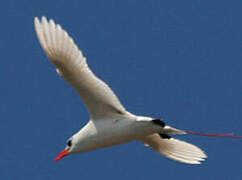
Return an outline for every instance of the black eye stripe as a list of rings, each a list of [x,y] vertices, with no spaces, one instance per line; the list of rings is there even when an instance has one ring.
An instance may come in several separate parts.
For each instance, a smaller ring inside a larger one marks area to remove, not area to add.
[[[67,144],[70,148],[72,144],[71,140],[68,140]]]

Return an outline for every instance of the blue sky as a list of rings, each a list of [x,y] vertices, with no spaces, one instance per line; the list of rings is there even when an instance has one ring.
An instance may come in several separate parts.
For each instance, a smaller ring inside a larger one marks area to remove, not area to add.
[[[87,111],[80,99],[73,89],[57,75],[53,66],[43,52],[37,40],[33,26],[33,17],[44,15],[53,19],[64,27],[74,39],[87,58],[90,66],[95,73],[111,86],[127,109],[135,114],[163,118],[167,124],[182,129],[201,132],[220,133],[233,132],[238,135],[242,135],[242,13],[242,2],[238,0],[229,1],[223,0],[206,1],[196,0],[189,0],[184,2],[179,0],[119,0],[115,1],[109,0],[102,1],[96,0],[78,0],[68,1],[62,0],[42,1],[14,0],[3,0],[0,4],[1,36],[0,46],[1,52],[0,59],[0,113],[1,117],[0,126],[1,143],[0,179],[30,179],[41,180],[56,179],[60,180],[73,179],[168,179],[194,179],[198,180],[211,179],[225,180],[230,179],[241,179],[242,145],[242,140],[192,136],[179,136],[179,138],[195,144],[207,152],[209,158],[201,165],[196,166],[182,164],[166,158],[137,142],[130,143],[86,153],[67,157],[57,163],[52,161],[64,147],[67,139],[87,122],[89,118]]]

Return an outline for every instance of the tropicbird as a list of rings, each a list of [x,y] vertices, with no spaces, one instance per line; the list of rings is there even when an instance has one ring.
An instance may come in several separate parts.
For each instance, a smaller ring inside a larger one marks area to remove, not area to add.
[[[78,93],[84,102],[90,114],[90,120],[83,128],[68,139],[66,148],[58,155],[55,161],[59,160],[65,156],[70,154],[86,152],[100,148],[116,145],[136,140],[140,141],[146,146],[150,146],[151,148],[167,157],[180,162],[191,164],[199,164],[207,158],[207,155],[198,147],[191,144],[171,137],[172,134],[189,134],[224,137],[241,138],[240,136],[235,137],[230,134],[205,134],[181,130],[168,126],[160,119],[135,115],[127,111],[122,105],[117,97],[107,84],[97,77],[88,66],[86,59],[73,40],[68,34],[60,25],[55,23],[52,19],[48,21],[44,15],[40,21],[36,16],[34,20],[37,36],[40,43],[47,56],[56,67],[57,73],[67,81]]]

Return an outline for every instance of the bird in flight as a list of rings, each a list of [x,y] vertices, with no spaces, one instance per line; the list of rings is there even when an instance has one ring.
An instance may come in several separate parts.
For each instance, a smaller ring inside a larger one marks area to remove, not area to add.
[[[36,16],[34,22],[38,39],[43,49],[48,57],[55,66],[57,73],[69,83],[78,93],[84,102],[90,114],[90,120],[86,125],[71,137],[68,140],[65,149],[56,157],[55,161],[57,161],[68,155],[78,153],[86,152],[100,148],[121,144],[132,141],[140,141],[146,146],[148,146],[167,157],[180,162],[191,164],[199,164],[207,158],[207,155],[198,147],[189,143],[176,139],[171,136],[174,134],[188,134],[223,137],[242,138],[239,136],[234,136],[230,134],[205,134],[181,130],[171,127],[165,124],[162,119],[141,116],[137,116],[127,111],[122,105],[117,97],[108,85],[96,76],[95,75],[88,66],[86,59],[73,40],[68,34],[60,25],[55,23],[52,19],[48,20],[43,16],[40,21]]]

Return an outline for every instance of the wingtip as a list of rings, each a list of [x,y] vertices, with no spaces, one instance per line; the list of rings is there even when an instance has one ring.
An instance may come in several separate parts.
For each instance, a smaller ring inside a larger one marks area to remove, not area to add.
[[[49,23],[52,27],[55,27],[55,21],[52,19],[51,20],[50,18]]]
[[[35,21],[39,20],[37,21],[41,20],[42,22],[43,19],[47,20],[46,16],[41,16],[41,18],[40,18],[37,16],[35,16],[34,18],[34,22]]]
[[[42,16],[41,19],[42,22],[46,21],[47,23],[47,19],[46,16]]]
[[[40,18],[36,16],[35,18],[34,16],[34,23],[37,24],[50,24],[52,27],[56,25],[54,20],[53,19],[49,19],[49,20],[45,17],[47,16],[43,16]]]
[[[38,17],[34,17],[34,24],[36,25],[40,23]]]
[[[45,16],[41,16],[41,18],[40,18],[36,16],[34,18],[34,22],[35,24],[39,24],[39,25],[44,23],[42,22],[44,22],[48,23],[47,18]]]
[[[62,29],[61,25],[54,23],[56,22],[52,19],[48,19],[44,16],[40,17],[35,17],[34,20],[34,24],[36,33],[40,43],[43,49],[49,58],[55,63],[62,63],[69,68],[71,68],[76,65],[81,63],[84,64],[86,63],[86,59],[83,57],[82,53],[77,46],[72,38],[68,34],[64,29]]]

